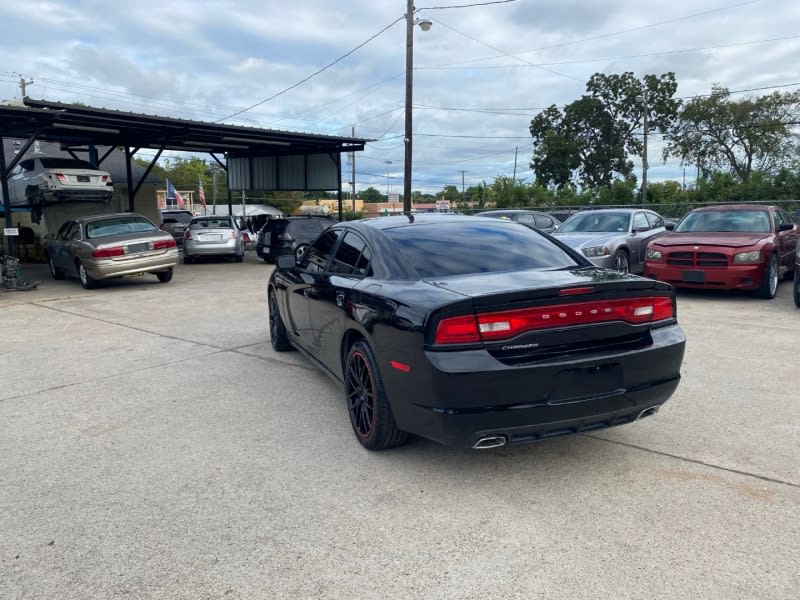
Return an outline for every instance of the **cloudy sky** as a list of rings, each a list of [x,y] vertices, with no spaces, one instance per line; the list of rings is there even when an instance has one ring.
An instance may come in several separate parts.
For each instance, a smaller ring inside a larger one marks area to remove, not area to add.
[[[0,100],[19,96],[19,76],[35,82],[26,90],[30,97],[145,113],[320,134],[349,135],[374,139],[356,158],[356,186],[359,191],[371,185],[385,193],[402,191],[406,32],[404,0],[187,0],[112,2],[96,0],[0,0],[5,59],[0,67]],[[539,110],[553,104],[561,106],[580,97],[591,74],[632,72],[637,76],[675,71],[679,98],[708,93],[714,83],[748,94],[800,89],[800,3],[796,0],[604,0],[515,0],[491,3],[482,0],[418,1],[416,17],[432,20],[430,32],[414,32],[414,189],[436,192],[446,185],[471,186],[503,174],[531,181],[529,121]],[[658,136],[651,136],[649,180],[683,179],[680,165],[660,163]],[[323,72],[297,84],[335,61]]]

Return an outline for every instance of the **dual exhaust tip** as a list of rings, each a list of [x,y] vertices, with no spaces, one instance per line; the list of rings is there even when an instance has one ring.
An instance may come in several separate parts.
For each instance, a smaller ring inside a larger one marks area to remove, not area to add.
[[[473,444],[472,449],[481,450],[496,448],[505,446],[508,441],[506,436],[502,435],[496,435],[492,436],[487,436],[480,438]],[[659,411],[660,405],[657,405],[643,409],[635,419],[638,420],[654,415]]]

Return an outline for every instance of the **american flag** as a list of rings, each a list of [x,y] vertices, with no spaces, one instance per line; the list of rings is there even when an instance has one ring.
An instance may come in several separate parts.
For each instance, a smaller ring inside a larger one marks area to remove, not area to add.
[[[198,198],[203,207],[206,207],[206,202],[204,190],[201,178],[198,175]]]
[[[179,207],[184,208],[186,204],[181,194],[177,191],[169,180],[167,180],[167,200],[172,199]]]

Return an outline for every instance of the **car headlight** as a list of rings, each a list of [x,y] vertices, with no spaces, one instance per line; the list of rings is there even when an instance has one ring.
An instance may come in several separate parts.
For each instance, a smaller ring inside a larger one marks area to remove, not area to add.
[[[760,263],[762,260],[762,256],[759,250],[752,251],[735,254],[733,260],[734,264],[745,264]]]
[[[610,254],[610,250],[605,246],[596,246],[592,247],[582,248],[583,254],[588,257],[595,257],[606,256]]]
[[[661,251],[650,248],[646,248],[646,260],[659,261],[663,259],[663,256]]]

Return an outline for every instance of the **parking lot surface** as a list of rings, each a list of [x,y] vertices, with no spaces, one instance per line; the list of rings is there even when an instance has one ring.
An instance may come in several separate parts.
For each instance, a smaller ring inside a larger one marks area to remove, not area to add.
[[[679,293],[678,312],[688,340],[681,386],[657,416],[615,429],[492,451],[449,449],[418,438],[400,449],[379,453],[365,452],[352,435],[341,391],[297,353],[274,353],[267,338],[265,283],[271,268],[248,253],[243,264],[216,262],[179,266],[171,283],[160,285],[154,277],[116,281],[88,292],[75,281],[53,282],[42,265],[23,265],[23,278],[45,281],[36,291],[0,294],[0,598],[182,598],[313,598],[726,599],[794,599],[800,589],[800,438],[796,366],[800,356],[800,311],[793,306],[790,283],[782,283],[774,301],[735,294]]]

